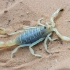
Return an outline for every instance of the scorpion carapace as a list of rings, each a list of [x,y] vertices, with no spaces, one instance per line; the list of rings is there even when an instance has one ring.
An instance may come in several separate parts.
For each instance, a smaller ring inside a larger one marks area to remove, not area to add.
[[[41,20],[44,18],[39,19],[38,22],[38,24],[41,26],[30,27],[28,26],[24,27],[24,32],[23,30],[16,32],[14,32],[7,35],[11,35],[21,32],[21,34],[17,36],[14,40],[10,40],[6,42],[0,42],[0,46],[1,48],[4,47],[8,47],[16,45],[20,45],[19,46],[15,48],[12,52],[11,57],[12,58],[14,53],[21,47],[25,47],[28,46],[30,51],[32,55],[40,57],[43,57],[39,54],[35,54],[33,49],[32,48],[33,46],[40,42],[44,40],[44,44],[45,50],[49,53],[50,53],[48,49],[47,48],[47,43],[46,45],[47,40],[48,40],[52,41],[57,39],[58,38],[51,39],[50,35],[51,37],[53,30],[57,35],[57,36],[63,40],[68,41],[70,41],[70,38],[65,36],[62,36],[55,27],[55,23],[54,20],[56,16],[57,16],[60,11],[64,11],[62,10],[64,9],[60,8],[56,10],[52,15],[50,19],[50,22],[46,22],[46,25],[42,24],[41,25]],[[1,29],[1,30],[0,34],[2,31],[4,35],[6,33],[5,30]]]

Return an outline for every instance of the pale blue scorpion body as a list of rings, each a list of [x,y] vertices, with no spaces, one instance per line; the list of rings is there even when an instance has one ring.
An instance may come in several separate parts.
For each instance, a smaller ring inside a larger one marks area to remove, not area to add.
[[[11,58],[12,58],[14,53],[21,47],[25,47],[28,46],[30,51],[32,55],[40,57],[42,56],[38,54],[34,54],[34,50],[32,48],[33,46],[42,41],[45,39],[44,44],[46,50],[49,54],[49,50],[48,52],[46,42],[50,35],[48,37],[46,36],[52,32],[46,28],[48,27],[44,26],[40,26],[32,28],[31,28],[28,30],[22,33],[18,36],[15,38],[15,41],[16,45],[20,45],[12,51]]]
[[[33,44],[31,43],[35,42],[41,38],[44,38],[48,35],[46,34],[50,34],[49,33],[46,28],[45,26],[38,26],[40,27],[32,28],[21,34],[16,38],[16,42],[18,45],[27,44]]]

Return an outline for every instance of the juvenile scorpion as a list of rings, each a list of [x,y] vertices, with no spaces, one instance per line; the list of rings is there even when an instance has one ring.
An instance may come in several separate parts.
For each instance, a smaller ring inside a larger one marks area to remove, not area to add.
[[[44,40],[44,44],[45,50],[49,53],[50,53],[48,49],[47,48],[47,44],[45,43],[49,40],[52,41],[58,39],[56,38],[52,39],[50,36],[52,35],[52,32],[55,32],[59,38],[66,41],[70,41],[70,38],[65,36],[62,36],[55,27],[55,24],[54,20],[55,18],[59,13],[60,12],[64,9],[60,8],[56,10],[52,15],[50,19],[50,22],[46,22],[46,25],[42,24],[41,25],[41,20],[44,18],[39,19],[38,22],[39,26],[31,27],[27,26],[26,28],[25,26],[25,31],[20,31],[8,34],[9,35],[11,35],[21,32],[21,34],[17,36],[14,40],[10,40],[6,42],[0,42],[0,46],[1,48],[4,47],[8,47],[16,45],[20,45],[18,46],[13,50],[11,54],[11,59],[13,56],[15,52],[16,54],[16,52],[19,48],[28,46],[30,51],[32,55],[39,57],[43,57],[39,54],[35,54],[33,49],[32,48],[33,46]],[[3,34],[5,33],[4,29],[3,32],[2,30]]]

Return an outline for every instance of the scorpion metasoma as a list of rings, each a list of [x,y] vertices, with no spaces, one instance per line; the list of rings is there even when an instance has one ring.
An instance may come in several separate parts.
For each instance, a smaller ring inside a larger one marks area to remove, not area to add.
[[[47,52],[50,53],[47,48],[47,43],[46,45],[47,40],[54,41],[52,40],[56,40],[56,38],[52,39],[51,39],[50,35],[51,36],[53,31],[54,32],[58,35],[59,38],[66,41],[70,41],[70,38],[65,36],[62,36],[55,27],[55,23],[54,20],[56,16],[57,16],[60,11],[64,11],[62,10],[64,9],[60,8],[56,10],[52,15],[50,19],[50,22],[46,22],[46,25],[40,23],[40,21],[44,18],[39,19],[38,22],[39,26],[31,27],[27,26],[26,28],[25,26],[25,31],[21,30],[23,31],[18,31],[13,33],[7,34],[10,35],[11,35],[21,32],[21,34],[17,36],[14,40],[10,40],[6,42],[0,42],[0,46],[1,48],[4,47],[8,47],[16,45],[20,45],[18,46],[13,50],[11,54],[11,58],[12,58],[14,53],[21,47],[23,47],[28,46],[30,51],[32,55],[39,57],[43,57],[39,54],[35,54],[33,49],[32,48],[33,46],[44,40],[44,46]],[[2,29],[0,31],[3,35],[5,33],[5,29],[0,28]]]

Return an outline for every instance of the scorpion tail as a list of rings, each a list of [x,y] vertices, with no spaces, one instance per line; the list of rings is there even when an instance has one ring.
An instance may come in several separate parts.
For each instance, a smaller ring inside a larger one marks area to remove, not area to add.
[[[6,29],[1,27],[0,28],[0,34],[6,34]]]
[[[0,48],[2,48],[6,47],[5,42],[1,41],[0,42]]]
[[[0,41],[0,48],[4,48],[9,47],[16,45],[16,40],[14,39],[15,40],[10,40],[6,42]],[[4,35],[6,34],[9,35],[6,33],[6,29],[1,27],[0,28],[0,34]]]
[[[14,40],[10,40],[6,42],[0,41],[0,48],[5,48],[10,47],[16,45],[15,38]]]

